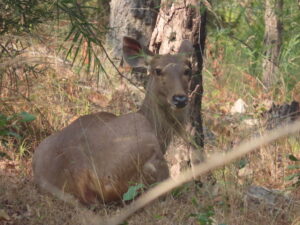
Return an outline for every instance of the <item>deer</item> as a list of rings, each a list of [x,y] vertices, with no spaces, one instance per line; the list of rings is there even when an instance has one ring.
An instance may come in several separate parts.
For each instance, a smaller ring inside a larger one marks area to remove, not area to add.
[[[100,112],[82,116],[63,129],[44,139],[35,150],[33,158],[33,177],[34,181],[40,189],[49,192],[48,184],[62,192],[69,194],[82,203],[88,205],[100,202],[105,203],[122,200],[122,195],[127,192],[130,185],[138,183],[149,185],[162,181],[169,177],[169,170],[164,155],[173,136],[182,131],[189,114],[189,85],[192,73],[190,58],[193,53],[193,45],[187,40],[183,41],[177,54],[169,54],[161,55],[153,53],[134,39],[129,37],[123,37],[123,55],[126,62],[132,67],[144,67],[148,69],[149,77],[145,97],[139,111],[117,116],[108,112]]]

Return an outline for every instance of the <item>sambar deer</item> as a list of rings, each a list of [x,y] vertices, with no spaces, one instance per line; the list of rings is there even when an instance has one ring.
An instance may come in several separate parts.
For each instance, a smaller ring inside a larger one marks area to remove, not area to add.
[[[79,199],[82,203],[91,204],[98,200],[103,203],[122,199],[122,195],[127,191],[130,184],[142,182],[149,185],[166,179],[169,175],[167,164],[164,158],[164,154],[174,133],[180,131],[188,115],[188,88],[191,77],[191,66],[189,59],[193,48],[189,41],[183,41],[177,55],[155,55],[143,47],[136,40],[124,36],[123,43],[123,51],[126,62],[133,67],[147,67],[150,75],[143,104],[138,112],[118,116],[105,112],[82,116],[65,128],[47,138],[39,145],[34,154],[33,163],[34,180],[42,189],[47,190],[47,184],[51,185],[64,193],[68,193]]]

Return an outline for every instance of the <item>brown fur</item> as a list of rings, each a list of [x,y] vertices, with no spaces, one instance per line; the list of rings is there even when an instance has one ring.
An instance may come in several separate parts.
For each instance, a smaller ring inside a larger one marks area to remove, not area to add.
[[[187,97],[189,78],[184,71],[188,68],[187,57],[182,55],[174,55],[153,56],[148,51],[147,57],[134,59],[128,58],[144,49],[134,40],[129,38],[124,38],[124,52],[125,60],[131,62],[132,65],[137,66],[144,62],[150,66],[150,80],[148,84],[146,97],[140,111],[117,117],[110,113],[102,112],[81,117],[62,130],[46,138],[36,149],[33,160],[34,181],[43,188],[45,182],[64,192],[72,194],[84,203],[90,204],[100,200],[100,202],[108,202],[121,199],[123,194],[127,191],[129,186],[136,183],[152,184],[166,179],[169,175],[168,168],[163,156],[170,141],[175,132],[179,132],[187,116],[188,106],[178,109],[172,104],[172,96],[177,95],[183,95]],[[161,69],[161,75],[156,75],[156,68]]]

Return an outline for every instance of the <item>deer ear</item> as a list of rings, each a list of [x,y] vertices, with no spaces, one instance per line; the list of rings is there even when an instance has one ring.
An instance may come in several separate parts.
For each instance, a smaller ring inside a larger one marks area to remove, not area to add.
[[[179,54],[183,54],[184,55],[188,58],[193,56],[194,52],[194,49],[192,43],[188,40],[183,40],[178,51]]]
[[[152,59],[153,53],[151,52],[147,49],[142,46],[139,42],[132,38],[128,37],[125,36],[123,39],[123,55],[126,62],[132,67],[147,67]]]

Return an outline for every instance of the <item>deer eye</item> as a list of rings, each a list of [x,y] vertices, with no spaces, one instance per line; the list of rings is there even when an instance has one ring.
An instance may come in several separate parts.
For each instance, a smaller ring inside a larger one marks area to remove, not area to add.
[[[158,68],[155,68],[155,72],[157,76],[161,76],[162,74],[162,69]]]

